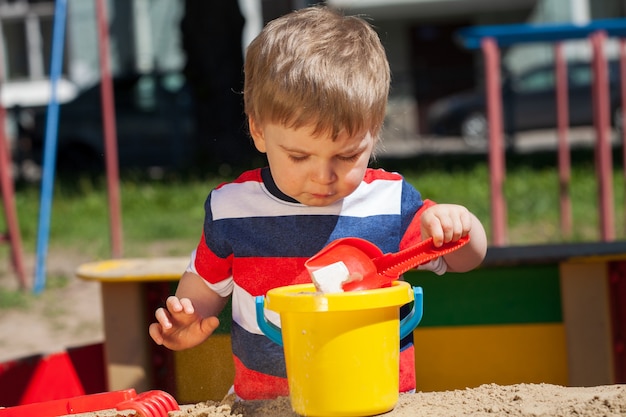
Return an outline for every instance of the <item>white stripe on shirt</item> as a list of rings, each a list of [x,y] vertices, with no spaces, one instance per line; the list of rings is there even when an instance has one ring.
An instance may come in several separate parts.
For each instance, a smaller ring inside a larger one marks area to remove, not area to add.
[[[214,191],[211,200],[211,212],[214,220],[234,218],[289,216],[297,215],[293,208],[302,205],[298,203],[290,203],[279,199],[270,194],[263,184],[253,181],[228,184]],[[365,217],[379,215],[399,214],[401,209],[397,196],[401,194],[402,180],[377,180],[371,183],[362,183],[351,195],[331,205],[320,207],[303,206],[303,214],[310,215],[337,215],[357,217]],[[367,199],[371,200],[373,194],[377,204],[361,204],[363,200]]]

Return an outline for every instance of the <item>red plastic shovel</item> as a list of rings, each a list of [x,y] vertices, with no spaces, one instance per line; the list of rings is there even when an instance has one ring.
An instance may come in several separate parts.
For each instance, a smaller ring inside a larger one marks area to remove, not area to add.
[[[79,396],[67,399],[52,400],[6,408],[0,408],[0,417],[53,417],[102,411],[109,409],[124,410],[135,410],[138,417],[167,417],[170,411],[180,410],[179,406],[175,399],[167,391],[153,390],[138,394],[133,388],[124,390]]]
[[[366,240],[358,238],[344,238],[335,240],[305,262],[305,266],[313,278],[321,269],[340,262],[344,264],[349,274],[349,279],[342,284],[342,290],[351,291],[381,288],[388,286],[402,274],[409,270],[455,250],[466,244],[470,240],[468,235],[455,242],[445,243],[440,247],[435,247],[431,238],[396,253],[383,254],[381,250],[374,244]]]

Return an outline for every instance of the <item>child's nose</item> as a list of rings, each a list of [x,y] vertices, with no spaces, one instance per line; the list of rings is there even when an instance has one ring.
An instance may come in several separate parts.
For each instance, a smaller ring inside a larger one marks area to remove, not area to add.
[[[325,162],[319,164],[315,167],[312,175],[314,180],[319,183],[323,184],[327,184],[335,181],[337,177],[334,166],[331,162]]]

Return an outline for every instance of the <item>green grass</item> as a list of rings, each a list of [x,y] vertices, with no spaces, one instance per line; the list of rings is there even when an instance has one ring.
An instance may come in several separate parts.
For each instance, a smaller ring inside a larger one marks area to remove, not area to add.
[[[120,184],[122,229],[124,253],[130,256],[141,256],[145,254],[145,246],[151,242],[181,240],[194,245],[200,235],[203,216],[203,204],[209,190],[225,179],[166,180],[162,181],[130,178],[123,178]],[[110,250],[111,243],[108,192],[104,180],[85,177],[75,180],[65,178],[55,182],[50,219],[49,244],[51,249],[58,248],[74,249],[80,252],[99,257],[106,257]],[[35,251],[39,224],[40,189],[35,185],[23,185],[16,190],[16,204],[25,251]],[[180,249],[188,253],[191,246]]]
[[[528,154],[508,154],[506,160],[506,175],[503,189],[507,210],[506,221],[508,245],[540,244],[570,242],[592,242],[601,240],[599,224],[598,183],[596,177],[592,151],[579,149],[571,152],[572,161],[569,193],[573,218],[571,235],[564,235],[560,225],[559,180],[556,156],[554,152],[543,152]],[[424,197],[440,202],[452,202],[465,205],[481,219],[491,239],[490,187],[489,170],[485,155],[457,155],[439,156],[426,155],[408,160],[381,161],[379,165],[387,169],[401,171]],[[624,180],[620,149],[615,149],[613,167],[614,218],[616,239],[624,239]]]
[[[504,191],[507,203],[508,244],[526,244],[591,241],[600,240],[596,183],[591,152],[584,152],[579,155],[573,154],[572,178],[570,191],[573,211],[573,235],[564,237],[560,229],[558,187],[558,176],[553,155],[512,155],[507,158],[507,172]],[[187,254],[195,245],[200,235],[203,216],[203,204],[208,192],[219,183],[229,179],[214,176],[170,177],[160,180],[152,180],[134,175],[123,175],[120,185],[124,256],[145,256],[151,245],[161,242],[170,242],[170,255]],[[59,248],[71,249],[99,258],[110,256],[110,231],[106,182],[102,178],[56,179],[50,220],[49,249]],[[440,202],[453,202],[465,205],[481,219],[489,234],[491,229],[489,175],[485,156],[424,156],[411,159],[378,161],[378,165],[390,170],[399,170],[419,189],[424,197]],[[16,189],[16,204],[25,252],[34,253],[37,239],[40,196],[39,184],[21,184]],[[623,204],[624,197],[621,167],[616,162],[614,178],[616,238],[624,238]],[[3,217],[0,221],[0,230],[6,230]]]
[[[507,211],[508,240],[510,244],[554,243],[568,241],[595,241],[600,239],[596,183],[592,166],[577,166],[573,168],[570,189],[570,196],[573,213],[573,231],[571,236],[565,236],[560,226],[559,185],[558,173],[552,168],[532,169],[528,167],[520,167],[507,173],[504,188]],[[481,219],[489,235],[491,226],[489,179],[488,170],[484,164],[462,173],[458,172],[436,172],[423,174],[417,179],[411,176],[410,181],[418,185],[423,194],[439,202],[455,202],[467,206]],[[615,191],[616,224],[619,236],[623,238],[621,214],[623,209],[621,202],[623,182],[617,172],[613,179]]]
[[[18,309],[22,310],[27,309],[30,304],[32,297],[28,294],[24,292],[10,290],[0,287],[0,309]]]

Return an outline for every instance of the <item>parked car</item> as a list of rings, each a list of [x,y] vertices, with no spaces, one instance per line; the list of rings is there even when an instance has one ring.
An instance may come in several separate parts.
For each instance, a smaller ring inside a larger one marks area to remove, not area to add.
[[[512,139],[516,131],[553,128],[557,125],[555,81],[555,69],[553,63],[530,68],[516,75],[504,75],[502,84],[503,124],[507,139]],[[483,89],[475,91],[459,93],[441,99],[432,104],[427,117],[430,132],[436,135],[449,136],[460,136],[470,147],[486,147],[488,132],[485,93]],[[589,62],[575,61],[567,63],[568,79],[569,121],[571,126],[587,126],[593,124],[593,109],[592,89],[593,71]],[[611,121],[614,127],[621,128],[621,103],[619,91],[619,61],[610,61],[609,65]]]
[[[192,101],[183,75],[179,73],[154,73],[113,78],[113,85],[116,121],[116,130],[119,167],[180,167],[190,162],[194,156],[194,137]],[[99,83],[80,93],[75,99],[60,105],[57,139],[57,169],[76,171],[82,170],[103,171],[105,157],[105,150],[101,97],[101,84]],[[47,106],[21,110],[32,113],[31,121],[20,129],[30,138],[35,161],[41,162],[46,125]]]

